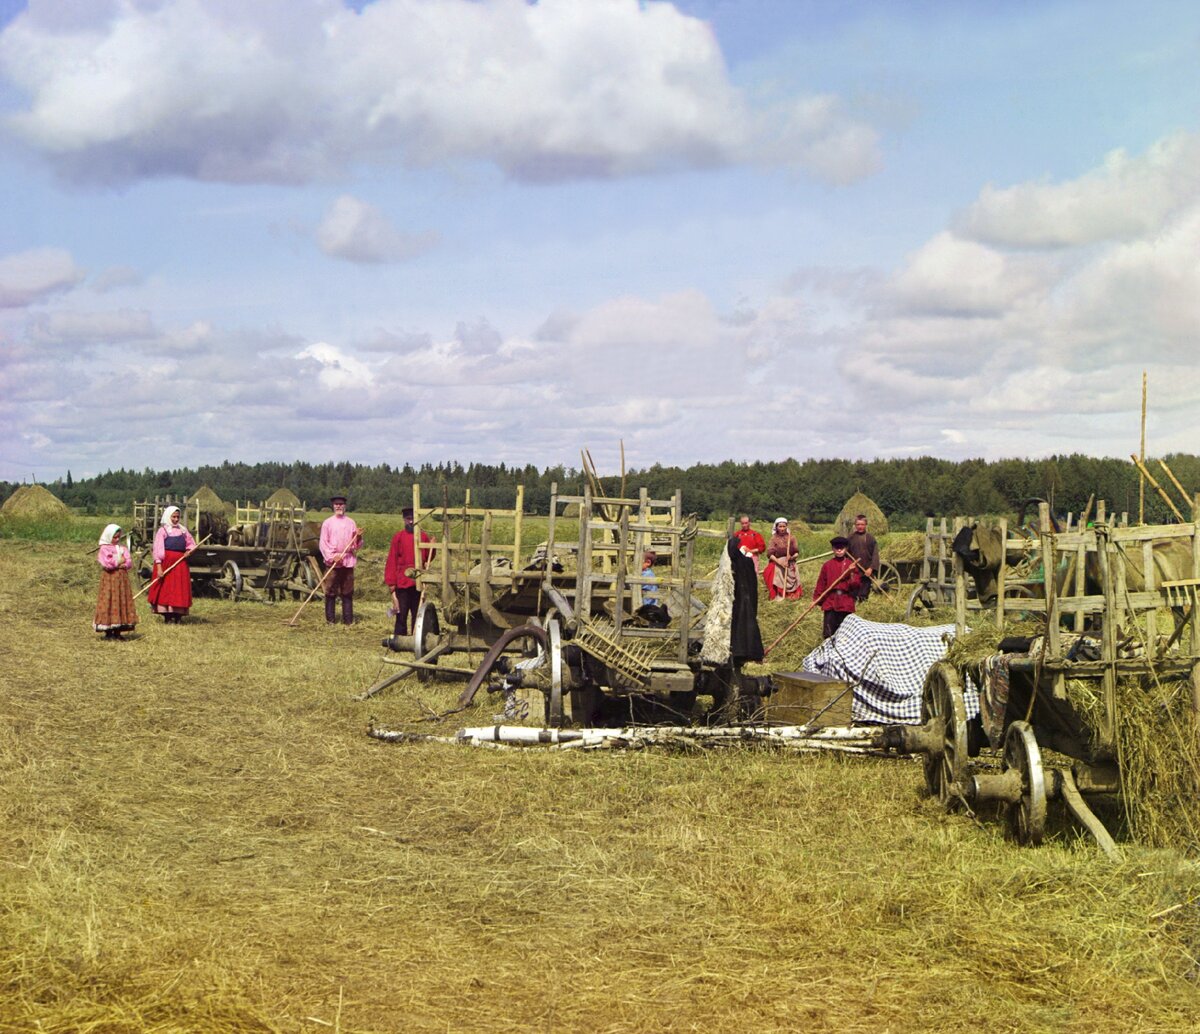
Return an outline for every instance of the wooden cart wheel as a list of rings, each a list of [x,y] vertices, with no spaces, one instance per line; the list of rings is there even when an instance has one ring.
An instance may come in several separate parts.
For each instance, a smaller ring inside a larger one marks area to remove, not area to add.
[[[549,685],[545,693],[545,720],[548,727],[557,728],[564,724],[563,698],[563,665],[561,632],[558,620],[550,620],[547,624],[549,642],[548,649],[550,672]]]
[[[873,591],[880,591],[894,596],[900,589],[902,581],[899,571],[894,565],[884,560],[874,578]]]
[[[241,572],[236,562],[228,559],[222,567],[221,575],[214,581],[220,592],[232,600],[236,599],[243,589],[243,580]]]
[[[1029,723],[1021,720],[1012,722],[1005,735],[1003,761],[1003,771],[1016,770],[1021,777],[1021,798],[1008,806],[1009,826],[1016,840],[1023,845],[1038,845],[1044,834],[1047,807],[1044,771],[1035,734]]]
[[[430,638],[438,635],[440,631],[440,624],[434,605],[428,600],[424,599],[420,602],[414,622],[414,658],[424,658],[432,647]],[[417,668],[417,677],[419,682],[429,682],[435,673],[426,668]],[[438,659],[434,658],[429,663],[436,664]]]
[[[939,745],[927,753],[924,763],[926,786],[931,795],[937,797],[949,811],[959,803],[957,787],[966,770],[968,753],[966,712],[961,680],[956,670],[948,662],[940,661],[933,665],[927,675],[922,691],[921,716],[923,724],[930,725]]]
[[[918,584],[910,594],[906,610],[906,620],[911,619],[915,613],[925,610],[931,610],[935,605],[935,598],[932,590],[926,584]]]
[[[302,556],[296,561],[295,576],[294,580],[304,585],[305,590],[292,590],[293,599],[298,600],[308,596],[317,585],[318,579],[307,559]]]

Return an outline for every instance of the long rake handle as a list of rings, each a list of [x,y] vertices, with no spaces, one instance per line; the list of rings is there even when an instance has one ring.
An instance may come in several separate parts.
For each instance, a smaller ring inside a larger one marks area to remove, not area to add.
[[[339,562],[346,554],[359,536],[355,534],[327,569],[316,586],[312,589],[295,614],[286,624],[294,627],[301,613],[312,599],[323,587],[330,573],[337,568]]]
[[[177,566],[182,563],[210,538],[211,538],[211,533],[194,546],[168,568],[155,577],[134,596],[134,601],[148,591],[156,582],[160,581]]]

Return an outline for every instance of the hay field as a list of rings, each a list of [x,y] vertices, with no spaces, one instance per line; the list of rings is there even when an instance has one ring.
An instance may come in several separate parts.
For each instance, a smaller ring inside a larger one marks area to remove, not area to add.
[[[0,704],[0,1031],[207,1031],[1002,1031],[1195,1031],[1200,1010],[1200,884],[1195,869],[1170,852],[1133,849],[1117,868],[1065,826],[1040,850],[1012,846],[997,823],[945,815],[921,794],[917,761],[794,757],[758,752],[695,755],[488,751],[431,744],[386,746],[363,735],[370,715],[383,724],[450,732],[419,718],[451,705],[459,686],[405,683],[364,704],[350,699],[380,675],[379,638],[389,630],[382,590],[367,593],[354,628],[326,628],[312,607],[294,630],[283,626],[295,606],[199,599],[190,623],[168,628],[145,612],[135,642],[105,643],[89,631],[98,568],[79,542],[0,539],[0,636],[7,678]],[[778,628],[806,602],[777,605],[763,620]],[[457,724],[488,723],[493,708],[487,701]]]

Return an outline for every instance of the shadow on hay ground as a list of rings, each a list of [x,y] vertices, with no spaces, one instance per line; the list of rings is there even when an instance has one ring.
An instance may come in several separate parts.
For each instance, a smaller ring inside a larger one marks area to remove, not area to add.
[[[1186,1030],[1197,1012],[1194,958],[1199,948],[1195,872],[1167,853],[1143,853],[1117,869],[1072,835],[1036,852],[1013,848],[996,828],[945,815],[919,796],[915,762],[797,758],[749,752],[693,756],[494,752],[430,745],[386,746],[364,736],[368,715],[399,726],[451,705],[460,686],[409,682],[364,705],[350,699],[379,675],[384,603],[366,600],[358,626],[327,629],[310,610],[297,630],[283,627],[294,608],[199,599],[195,622],[172,628],[144,617],[133,643],[103,643],[89,631],[96,566],[73,545],[0,543],[0,639],[11,678],[0,716],[0,1031],[281,1030],[845,1030]],[[490,721],[488,706],[460,717],[463,725]]]

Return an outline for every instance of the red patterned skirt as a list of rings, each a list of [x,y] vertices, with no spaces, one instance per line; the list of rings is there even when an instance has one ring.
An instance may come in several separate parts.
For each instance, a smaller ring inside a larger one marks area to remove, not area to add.
[[[186,613],[192,605],[192,592],[189,566],[186,561],[180,562],[186,553],[167,550],[163,562],[154,564],[153,577],[158,580],[154,581],[146,597],[155,613]],[[165,577],[160,577],[163,571],[167,571]]]
[[[119,568],[112,571],[102,570],[93,626],[95,631],[123,631],[133,629],[137,622],[136,608],[126,568]]]

